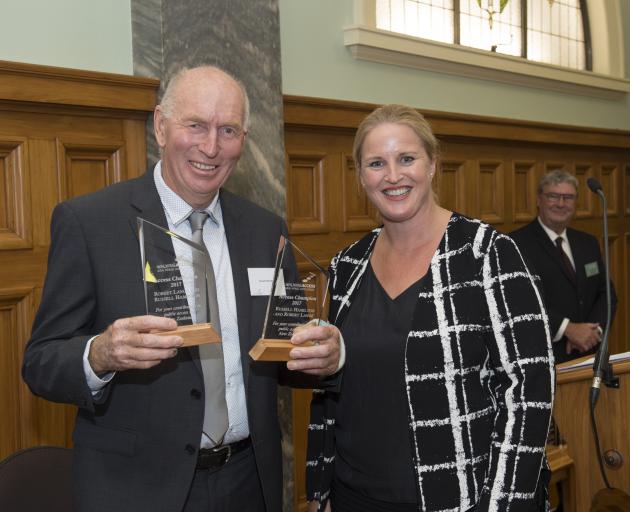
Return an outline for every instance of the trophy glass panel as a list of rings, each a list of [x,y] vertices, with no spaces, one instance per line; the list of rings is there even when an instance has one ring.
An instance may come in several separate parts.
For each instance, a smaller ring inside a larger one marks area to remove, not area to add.
[[[289,360],[288,353],[293,347],[289,341],[296,327],[326,318],[328,274],[318,263],[286,237],[280,237],[279,246],[261,338],[250,354],[255,360]],[[295,271],[297,263],[298,275]]]
[[[184,344],[188,345],[219,341],[218,335],[214,330],[208,331],[207,317],[207,281],[205,277],[211,270],[209,257],[204,248],[189,240],[144,219],[138,218],[139,237],[146,310],[147,314],[166,317],[175,319],[178,324],[177,334],[185,337]],[[196,310],[191,312],[188,297],[194,298]],[[190,324],[203,324],[193,328]],[[204,283],[199,287],[194,283]]]

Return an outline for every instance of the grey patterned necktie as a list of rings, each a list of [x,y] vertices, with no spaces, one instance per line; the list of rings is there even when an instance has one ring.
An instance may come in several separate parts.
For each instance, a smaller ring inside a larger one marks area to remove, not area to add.
[[[222,344],[217,343],[199,345],[200,360],[204,376],[205,400],[203,431],[211,440],[214,446],[221,444],[228,427],[228,413],[225,395],[225,374]],[[196,322],[200,323],[210,321],[214,329],[221,335],[220,321],[215,278],[212,263],[209,256],[206,261],[208,265],[206,276],[194,274]],[[209,215],[206,211],[193,211],[189,217],[192,233],[192,241],[204,247],[203,236],[203,226]],[[204,268],[203,262],[204,258],[193,250],[193,262],[195,268]]]

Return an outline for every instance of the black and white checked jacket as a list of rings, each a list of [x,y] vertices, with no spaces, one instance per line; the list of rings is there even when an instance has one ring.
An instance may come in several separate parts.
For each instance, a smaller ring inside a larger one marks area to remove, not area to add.
[[[546,467],[544,453],[552,406],[554,373],[550,334],[541,296],[513,240],[481,222],[453,214],[438,249],[432,259],[418,299],[406,345],[405,372],[410,431],[415,469],[419,511],[524,511],[546,509],[546,481],[539,476]],[[307,468],[307,493],[309,500],[319,500],[321,511],[328,498],[335,455],[334,435],[336,394],[330,391],[316,391],[312,399]],[[379,227],[338,254],[332,259],[330,284],[331,302],[329,319],[336,325],[341,325],[356,295],[380,230]],[[378,458],[378,440],[374,441],[374,452]],[[375,421],[387,421],[375,412]]]

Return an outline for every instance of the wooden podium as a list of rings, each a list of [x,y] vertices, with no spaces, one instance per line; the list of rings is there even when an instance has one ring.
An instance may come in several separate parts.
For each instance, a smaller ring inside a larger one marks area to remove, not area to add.
[[[590,510],[592,500],[598,491],[605,487],[598,465],[595,444],[590,421],[589,402],[589,393],[593,376],[592,366],[566,369],[587,358],[557,365],[557,384],[554,408],[554,417],[561,436],[566,443],[567,454],[574,462],[572,473],[574,482],[569,482],[563,493],[571,509],[564,509],[579,512]],[[608,480],[611,486],[630,494],[630,358],[612,362],[614,373],[619,379],[620,387],[616,389],[602,386],[595,413],[603,455],[609,450],[617,450],[624,460],[616,470],[605,466]]]

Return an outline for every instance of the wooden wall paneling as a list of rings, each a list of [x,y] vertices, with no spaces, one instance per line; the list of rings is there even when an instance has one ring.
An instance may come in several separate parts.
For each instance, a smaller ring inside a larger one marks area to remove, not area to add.
[[[621,189],[619,166],[616,164],[605,163],[601,165],[600,176],[600,182],[608,203],[608,216],[617,216],[620,212],[620,200],[619,200]],[[598,213],[601,213],[601,205],[598,209]]]
[[[24,445],[31,437],[30,422],[26,421],[32,414],[32,398],[25,385],[21,380],[21,370],[24,347],[30,331],[34,304],[32,288],[21,287],[17,288],[1,287],[0,292],[0,369],[0,417],[3,423],[2,434],[0,438],[0,460]]]
[[[0,61],[0,386],[0,459],[17,449],[40,444],[70,446],[76,408],[49,402],[33,396],[21,381],[20,374],[24,345],[28,339],[35,310],[40,301],[50,238],[49,233],[51,212],[59,200],[95,190],[105,185],[141,174],[147,169],[144,136],[146,118],[154,105],[159,84],[158,80],[4,62]]]
[[[630,215],[630,165],[625,165],[624,168],[623,179],[624,183],[623,188],[624,193],[623,194],[623,205],[625,215]]]
[[[286,176],[287,198],[287,216],[289,220],[289,230],[291,234],[316,233],[323,233],[329,231],[328,224],[325,175],[326,171],[326,154],[313,152],[308,153],[300,152],[292,152],[287,154]]]
[[[624,276],[623,261],[623,239],[614,231],[609,231],[609,241],[608,245],[610,261],[609,273],[618,296],[618,303],[616,317],[612,324],[609,336],[609,353],[613,353],[624,352],[625,341],[622,336],[623,328],[623,322],[619,322],[622,311],[622,302],[624,293],[623,289],[620,285]]]
[[[30,210],[28,196],[30,189],[30,176],[28,158],[27,142],[26,138],[6,137],[0,137],[0,249],[23,249],[31,247],[32,243],[31,235],[32,231]]]
[[[124,142],[120,141],[113,144],[102,144],[58,139],[57,143],[58,153],[58,162],[60,201],[95,191],[120,181],[124,177],[121,168],[121,161],[123,165],[127,162],[121,154],[124,150]]]
[[[466,161],[462,160],[454,160],[444,157],[440,164],[440,168],[438,172],[437,191],[439,202],[444,208],[464,214],[469,211],[466,193],[467,178],[466,173]]]
[[[0,366],[3,370],[0,374],[0,417],[4,418],[2,433],[0,440],[0,460],[18,449],[21,445],[20,432],[20,402],[17,390],[20,383],[19,373],[20,349],[19,331],[20,323],[24,317],[22,302],[25,293],[0,289]]]
[[[576,371],[558,374],[555,402],[556,413],[555,418],[561,433],[567,441],[568,453],[575,463],[575,485],[576,507],[577,512],[588,511],[593,495],[600,489],[605,488],[597,464],[597,455],[588,412],[588,397],[592,379],[592,371],[587,368],[584,372]],[[602,387],[596,411],[596,418],[602,451],[615,448],[626,456],[630,451],[630,438],[627,434],[630,415],[629,363],[624,362],[614,364],[614,373],[621,377],[620,389]],[[619,471],[607,470],[607,476],[611,485],[626,492],[630,492],[630,483],[627,463],[624,462]]]
[[[148,168],[146,145],[146,119],[126,119],[122,121],[123,127],[124,153],[126,157],[126,173],[128,179],[142,175]]]
[[[343,223],[342,229],[346,232],[366,232],[378,226],[378,215],[375,208],[363,191],[358,179],[353,159],[350,155],[342,154],[342,202],[343,207],[342,211]]]
[[[623,234],[623,265],[624,271],[621,281],[617,281],[617,292],[619,297],[619,301],[616,316],[616,322],[622,326],[622,343],[618,344],[623,346],[623,351],[630,351],[630,308],[628,304],[630,301],[630,231]]]
[[[0,61],[0,99],[7,99],[23,103],[34,103],[40,105],[75,105],[83,107],[102,108],[113,110],[128,110],[127,116],[139,111],[150,112],[155,105],[156,96],[159,81],[155,79],[116,74],[29,64],[7,61]]]
[[[575,175],[578,180],[578,196],[576,208],[576,219],[592,218],[596,208],[594,204],[593,195],[587,185],[588,178],[596,176],[592,164],[580,162],[575,164]]]
[[[478,215],[481,220],[490,224],[500,224],[505,222],[504,201],[505,194],[504,177],[504,169],[502,161],[489,161],[479,160],[478,196],[477,200],[478,208]]]
[[[32,185],[29,194],[32,212],[34,247],[47,249],[50,242],[50,224],[52,211],[61,196],[59,185],[59,174],[57,158],[57,146],[54,138],[49,139],[37,138],[29,138],[29,158],[32,180]]]
[[[514,161],[512,172],[512,202],[513,220],[516,222],[530,222],[537,214],[536,200],[537,196],[537,186],[538,180],[536,174],[536,163],[532,161]]]

